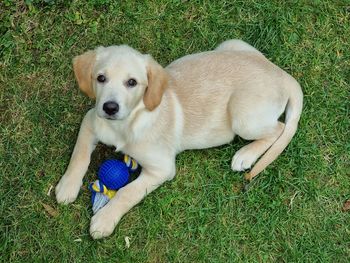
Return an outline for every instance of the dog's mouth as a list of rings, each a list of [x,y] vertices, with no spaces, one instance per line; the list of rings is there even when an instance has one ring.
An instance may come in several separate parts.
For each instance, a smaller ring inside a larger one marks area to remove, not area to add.
[[[117,120],[119,119],[117,115],[110,115],[106,114],[103,112],[101,112],[97,111],[97,117],[101,118],[102,119],[111,120],[109,121]]]
[[[118,120],[118,118],[114,116],[105,116],[104,118],[108,120]]]
[[[120,121],[124,119],[123,117],[117,114],[115,115],[111,115],[103,114],[103,116],[98,116],[109,121]]]

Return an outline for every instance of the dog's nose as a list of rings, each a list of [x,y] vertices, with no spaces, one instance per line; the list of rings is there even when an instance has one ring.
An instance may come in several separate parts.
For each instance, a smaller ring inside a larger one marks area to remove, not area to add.
[[[103,104],[103,108],[104,112],[105,112],[109,115],[113,115],[119,111],[119,106],[116,102],[112,101],[109,101]]]

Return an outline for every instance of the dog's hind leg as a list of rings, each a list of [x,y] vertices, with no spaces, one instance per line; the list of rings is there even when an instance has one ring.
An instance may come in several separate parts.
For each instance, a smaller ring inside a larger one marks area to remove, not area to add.
[[[271,147],[271,146],[278,138],[282,134],[284,127],[284,123],[278,122],[276,126],[269,129],[264,129],[266,133],[264,134],[259,134],[262,138],[254,141],[238,150],[233,157],[231,166],[234,171],[242,171],[250,168],[265,151]]]

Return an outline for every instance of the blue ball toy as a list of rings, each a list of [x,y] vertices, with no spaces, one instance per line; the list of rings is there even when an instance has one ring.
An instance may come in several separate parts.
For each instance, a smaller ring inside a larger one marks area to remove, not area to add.
[[[127,167],[126,163],[123,162],[118,160],[106,160],[100,167],[98,173],[98,177],[99,179],[102,183],[104,185],[109,189],[114,190],[121,188],[126,185],[129,181],[130,176],[128,167]]]
[[[116,194],[116,191],[126,185],[130,180],[130,173],[134,173],[139,168],[138,164],[134,159],[127,155],[124,155],[124,161],[114,160],[108,160],[103,163],[100,167],[98,172],[98,176],[99,180],[97,180],[89,185],[89,189],[92,193],[92,199],[91,197],[93,213],[94,214],[107,204]]]

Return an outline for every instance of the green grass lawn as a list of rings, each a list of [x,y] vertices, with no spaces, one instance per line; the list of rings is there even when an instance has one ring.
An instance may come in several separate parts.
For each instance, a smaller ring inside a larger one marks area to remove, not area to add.
[[[119,1],[106,0],[78,1],[21,1],[1,0],[0,5],[0,209],[0,261],[5,262],[302,262],[350,262],[350,212],[342,210],[343,205],[350,197],[350,122],[349,118],[350,40],[350,1],[342,1],[258,1],[254,0],[214,1]],[[53,191],[47,196],[50,186],[55,186],[67,167],[82,117],[94,104],[79,91],[73,75],[71,61],[74,56],[100,45],[127,44],[143,52],[152,54],[161,64],[165,65],[186,54],[213,49],[221,42],[233,38],[243,39],[260,50],[272,61],[291,74],[301,83],[304,93],[304,109],[298,132],[284,153],[244,191],[243,174],[230,171],[231,156],[246,142],[238,138],[230,144],[214,149],[184,152],[177,157],[177,176],[149,196],[122,219],[111,237],[94,242],[89,235],[89,221],[92,215],[88,182],[93,181],[99,164],[105,159],[115,156],[111,149],[101,145],[95,152],[82,190],[76,202],[68,206],[57,205]],[[51,206],[55,213],[48,213],[43,205]],[[125,237],[130,237],[130,248],[125,247]]]

